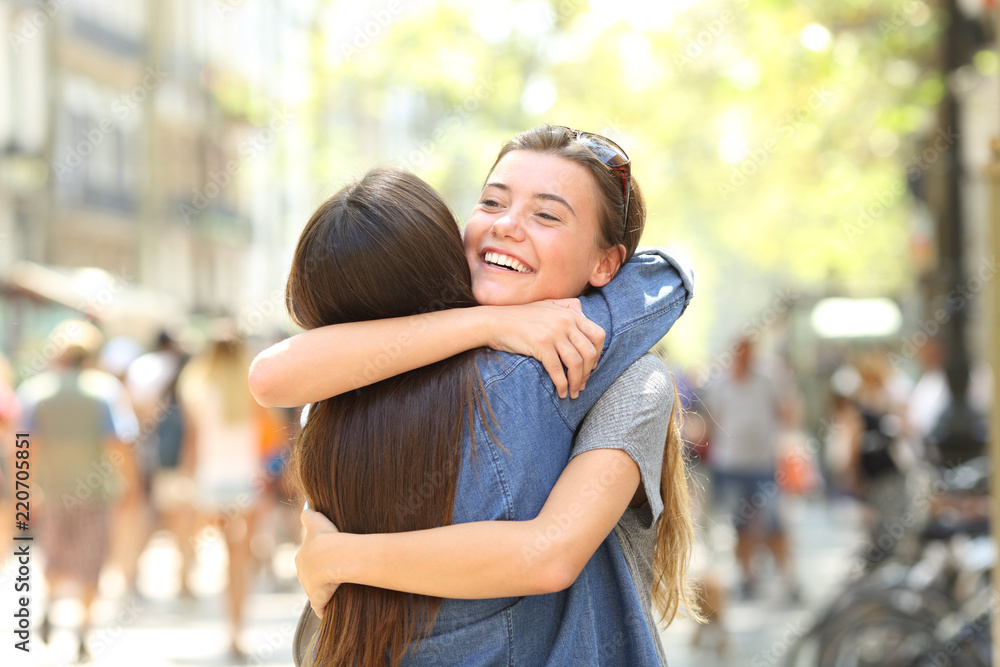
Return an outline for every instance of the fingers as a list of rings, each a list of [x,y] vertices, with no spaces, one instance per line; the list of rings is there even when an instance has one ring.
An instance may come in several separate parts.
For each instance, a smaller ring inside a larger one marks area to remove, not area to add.
[[[540,355],[535,355],[543,364],[552,379],[559,397],[575,399],[585,387],[586,383],[600,356],[605,338],[604,329],[583,316],[580,299],[568,299],[553,300],[551,304],[563,309],[562,314],[552,322],[559,322],[559,326],[551,330],[549,342],[536,347],[544,351],[553,349],[558,356],[558,360],[548,357],[543,359]]]
[[[539,361],[549,375],[560,398],[576,398],[583,389],[603,350],[605,333],[602,328],[584,317],[580,298],[543,301],[509,308],[517,308],[498,330],[497,340],[489,345],[494,349],[531,356]]]
[[[603,348],[606,333],[600,326],[590,320],[583,314],[580,300],[577,297],[572,299],[564,299],[552,301],[554,304],[568,309],[574,312],[573,321],[575,325],[590,341],[595,348],[600,352]]]
[[[307,507],[303,509],[300,515],[300,521],[308,534],[312,534],[328,532],[339,532],[335,525],[323,514]]]
[[[585,335],[580,330],[575,332],[571,332],[569,340],[581,358],[580,379],[580,383],[577,389],[577,393],[585,389],[588,380],[591,373],[595,367],[599,358],[601,348],[595,345],[592,340]],[[572,393],[573,389],[572,374],[570,380],[570,386],[571,396],[575,398]]]
[[[584,357],[571,342],[568,340],[558,342],[556,348],[562,364],[566,369],[569,396],[574,399],[578,397],[584,374]],[[585,341],[585,345],[589,345],[589,341]]]
[[[303,511],[302,521],[306,528],[306,538],[295,554],[294,561],[296,569],[296,575],[303,589],[309,598],[311,608],[318,617],[322,618],[327,604],[332,596],[332,592],[327,585],[317,581],[317,567],[315,563],[316,553],[312,547],[315,543],[310,541],[309,533],[311,529],[312,517],[307,520]],[[321,514],[307,510],[313,514]]]
[[[602,327],[582,316],[578,324],[579,330],[586,336],[597,351],[597,357],[594,361],[595,366],[603,349],[606,333]]]
[[[568,390],[568,383],[564,368],[559,355],[555,349],[549,348],[539,355],[538,359],[550,377],[555,387],[557,394],[560,398],[566,398]]]
[[[566,299],[556,299],[551,301],[555,305],[573,310],[583,316],[582,305],[579,298],[568,298]]]

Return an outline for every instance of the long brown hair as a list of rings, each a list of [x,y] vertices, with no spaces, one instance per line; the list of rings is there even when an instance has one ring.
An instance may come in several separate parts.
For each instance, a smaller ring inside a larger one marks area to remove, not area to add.
[[[469,352],[315,404],[295,447],[296,470],[300,486],[312,508],[326,515],[340,530],[353,533],[381,533],[426,529],[451,523],[465,429],[471,432],[475,405],[482,415],[481,386],[474,352]],[[318,208],[300,235],[286,289],[287,307],[295,323],[307,329],[344,322],[371,320],[474,305],[469,269],[455,217],[433,189],[417,177],[399,169],[377,169],[337,193]],[[405,652],[432,627],[441,599],[352,584],[342,584],[328,604],[311,654],[315,664],[346,665],[398,665]],[[411,492],[429,482],[435,487],[429,497]],[[405,346],[386,350],[386,354],[404,354]]]
[[[625,254],[621,261],[628,261],[637,248],[646,220],[645,200],[634,174],[632,175],[627,216],[623,224],[622,213],[624,205],[624,195],[621,180],[592,152],[564,127],[543,124],[518,134],[503,145],[490,171],[510,152],[520,150],[552,154],[578,163],[588,169],[598,186],[599,237],[596,242],[601,249],[609,249],[620,243],[625,246]]]

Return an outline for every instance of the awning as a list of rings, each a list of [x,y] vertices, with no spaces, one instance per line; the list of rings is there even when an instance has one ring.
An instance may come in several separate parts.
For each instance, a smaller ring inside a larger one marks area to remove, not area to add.
[[[133,284],[129,276],[113,274],[103,269],[92,267],[65,268],[48,266],[28,261],[18,261],[13,264],[6,278],[10,285],[40,298],[63,305],[101,323],[107,334],[121,333],[145,337],[162,328],[180,326],[186,321],[184,310],[176,299],[168,295]]]

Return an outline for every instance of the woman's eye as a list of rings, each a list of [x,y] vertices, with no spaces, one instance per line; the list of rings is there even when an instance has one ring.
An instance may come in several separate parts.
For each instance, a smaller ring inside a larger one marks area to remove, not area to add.
[[[540,212],[536,214],[542,218],[549,221],[558,221],[557,217],[549,213],[545,212]]]
[[[487,208],[495,208],[500,206],[500,203],[493,199],[489,198],[486,198],[480,201],[480,205]]]

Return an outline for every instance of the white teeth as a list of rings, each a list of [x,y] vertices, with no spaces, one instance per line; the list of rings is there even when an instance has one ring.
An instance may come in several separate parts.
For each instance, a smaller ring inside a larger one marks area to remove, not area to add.
[[[502,254],[494,252],[486,252],[484,258],[487,263],[508,267],[520,273],[529,273],[532,271],[523,265],[515,258]]]

